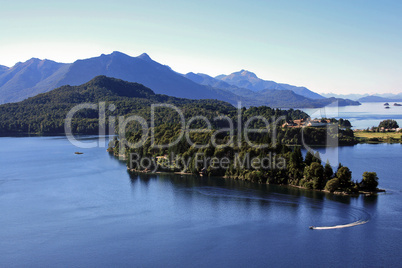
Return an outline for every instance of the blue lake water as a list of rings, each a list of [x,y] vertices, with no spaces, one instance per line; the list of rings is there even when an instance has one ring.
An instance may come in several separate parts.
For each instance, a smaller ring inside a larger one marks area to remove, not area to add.
[[[399,266],[402,260],[400,252],[402,237],[402,178],[401,174],[402,144],[359,145],[339,148],[340,161],[351,169],[355,180],[360,180],[363,171],[376,171],[380,179],[380,187],[387,189],[387,193],[376,196],[344,197],[274,185],[257,185],[228,179],[159,174],[155,175],[131,175],[127,173],[125,165],[106,153],[104,148],[78,149],[62,137],[36,137],[32,138],[0,138],[1,155],[0,162],[0,267],[109,267],[113,266],[134,267],[197,267],[338,266],[362,267]],[[354,222],[360,220],[369,221],[365,224],[348,228],[329,230],[310,230],[308,226],[330,226]],[[85,153],[81,155],[74,154],[77,149]]]
[[[377,127],[381,121],[388,119],[392,119],[397,121],[400,127],[402,127],[402,106],[393,106],[393,103],[389,103],[391,108],[387,109],[384,108],[384,103],[380,103],[363,103],[359,106],[331,107],[327,107],[319,109],[300,109],[307,113],[313,118],[319,118],[323,117],[332,118],[339,118],[348,119],[352,124],[353,128],[358,129],[365,129],[369,127],[375,126]]]

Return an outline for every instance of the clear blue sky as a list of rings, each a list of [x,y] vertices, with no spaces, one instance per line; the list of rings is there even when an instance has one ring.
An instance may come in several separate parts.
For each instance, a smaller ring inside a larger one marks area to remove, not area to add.
[[[260,78],[305,86],[317,92],[354,93],[369,93],[402,92],[402,1],[339,0],[241,1],[182,1],[178,0],[162,1],[131,1],[119,0],[109,1],[91,0],[48,1],[44,0],[28,1],[18,0],[8,1],[0,0],[0,65],[12,66],[19,61],[24,61],[32,57],[45,58],[63,62],[72,62],[77,59],[91,57],[117,50],[133,56],[146,52],[156,61],[170,66],[178,72],[185,73],[190,71],[206,73],[213,76],[245,69],[255,72]]]

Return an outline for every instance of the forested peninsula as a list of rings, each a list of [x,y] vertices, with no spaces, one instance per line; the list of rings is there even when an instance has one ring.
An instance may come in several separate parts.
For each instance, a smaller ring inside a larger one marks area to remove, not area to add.
[[[116,156],[122,156],[126,161],[129,172],[171,172],[186,173],[203,176],[217,176],[248,181],[263,184],[272,184],[296,186],[301,188],[324,191],[339,194],[351,195],[364,194],[372,194],[381,190],[377,188],[379,180],[375,172],[365,172],[360,180],[352,181],[352,171],[340,163],[335,172],[328,161],[323,166],[319,153],[313,154],[309,151],[304,158],[299,145],[291,146],[281,143],[282,139],[264,148],[255,148],[243,139],[238,143],[230,141],[230,137],[224,133],[219,134],[218,140],[221,145],[213,146],[211,140],[214,130],[191,134],[193,145],[189,145],[184,137],[175,145],[166,149],[157,149],[153,147],[149,137],[140,148],[132,149],[125,147],[122,155],[122,146],[117,138],[110,142],[108,151]],[[155,129],[155,144],[162,144],[171,142],[179,136],[180,126],[172,124],[162,124]],[[253,144],[258,145],[267,142],[265,135],[257,133],[253,138]],[[141,138],[141,132],[139,131],[127,137],[130,143],[138,143]],[[235,136],[233,140],[238,140]]]

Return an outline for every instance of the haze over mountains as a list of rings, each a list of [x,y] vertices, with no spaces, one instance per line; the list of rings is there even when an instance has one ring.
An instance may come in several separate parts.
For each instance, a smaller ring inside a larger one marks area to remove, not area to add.
[[[214,78],[224,81],[229,84],[237,86],[237,87],[249,89],[256,92],[269,89],[274,90],[290,90],[297,94],[308,98],[315,99],[324,99],[324,97],[304,87],[299,87],[291,85],[281,83],[277,83],[273,81],[267,81],[259,78],[253,73],[245,70],[241,70],[241,71],[233,73],[229,75],[220,75]]]
[[[182,75],[174,71],[169,67],[154,61],[145,53],[137,57],[132,57],[120,52],[114,52],[110,54],[87,59],[79,60],[69,64],[33,58],[23,63],[18,63],[11,68],[0,66],[0,103],[15,102],[49,91],[64,85],[80,85],[89,81],[100,74],[124,80],[130,82],[136,82],[151,88],[156,94],[164,94],[176,97],[194,99],[214,99],[226,101],[235,104],[240,101],[247,106],[258,106],[263,105],[286,108],[299,107],[322,107],[336,99],[327,99],[303,87],[298,87],[260,79],[253,73],[244,70],[227,75],[221,75],[215,78],[202,74],[190,74]],[[359,103],[340,99],[340,105],[357,105]]]
[[[0,77],[0,103],[19,101],[32,96],[49,91],[63,85],[79,85],[89,81],[99,75],[104,75],[121,79],[131,82],[135,82],[143,84],[160,94],[166,94],[171,96],[195,99],[204,99],[208,98],[217,99],[221,99],[225,98],[233,102],[242,99],[229,92],[223,92],[200,85],[189,80],[174,72],[167,66],[162,65],[154,61],[147,55],[143,54],[138,57],[131,57],[119,52],[114,52],[111,54],[83,60],[78,60],[71,64],[58,63],[47,60],[32,59],[24,63],[19,63],[5,72]]]
[[[253,92],[256,93],[265,91],[270,90],[290,90],[299,95],[307,98],[314,99],[324,99],[326,98],[304,87],[299,87],[286,84],[282,84],[271,81],[267,81],[259,78],[253,73],[245,70],[241,70],[241,71],[233,73],[229,75],[219,75],[214,78],[205,74],[199,73],[195,74],[190,72],[184,76],[191,80],[197,83],[214,87],[219,88],[223,88],[233,92],[238,95],[247,96],[254,95]]]
[[[185,77],[197,83],[214,87],[224,89],[249,100],[252,100],[260,106],[263,101],[263,105],[267,105],[273,107],[286,107],[290,108],[315,107],[322,107],[331,103],[337,101],[340,106],[353,105],[357,105],[360,103],[340,98],[325,98],[316,93],[311,91],[304,87],[300,87],[284,84],[279,84],[275,82],[263,80],[259,78],[252,72],[242,70],[239,72],[235,72],[229,75],[220,75],[214,78],[208,75],[200,73],[195,74],[191,72],[186,74]]]
[[[402,97],[396,97],[394,98],[377,96],[375,95],[372,95],[364,97],[358,99],[359,102],[402,102]]]
[[[396,94],[389,93],[379,94],[372,94],[374,95],[366,94],[349,94],[345,95],[339,94],[329,93],[327,94],[321,94],[325,97],[328,97],[345,98],[358,101],[361,102],[387,102],[398,101],[398,102],[402,101],[402,93]]]

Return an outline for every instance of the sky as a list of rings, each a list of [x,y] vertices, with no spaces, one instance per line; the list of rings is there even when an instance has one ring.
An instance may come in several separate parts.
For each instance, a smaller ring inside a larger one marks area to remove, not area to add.
[[[119,51],[135,57],[146,52],[156,61],[168,65],[179,73],[198,72],[212,75],[227,74],[244,69],[254,72],[263,79],[300,86],[305,86],[318,93],[356,94],[373,93],[402,93],[402,12],[402,1],[396,0],[373,1],[369,0],[294,0],[272,1],[268,0],[230,1],[213,0],[191,1],[172,0],[168,1],[158,1],[116,0],[112,1],[72,0],[67,1],[27,0],[0,1],[0,64],[10,67],[33,57],[61,62],[69,62]]]

